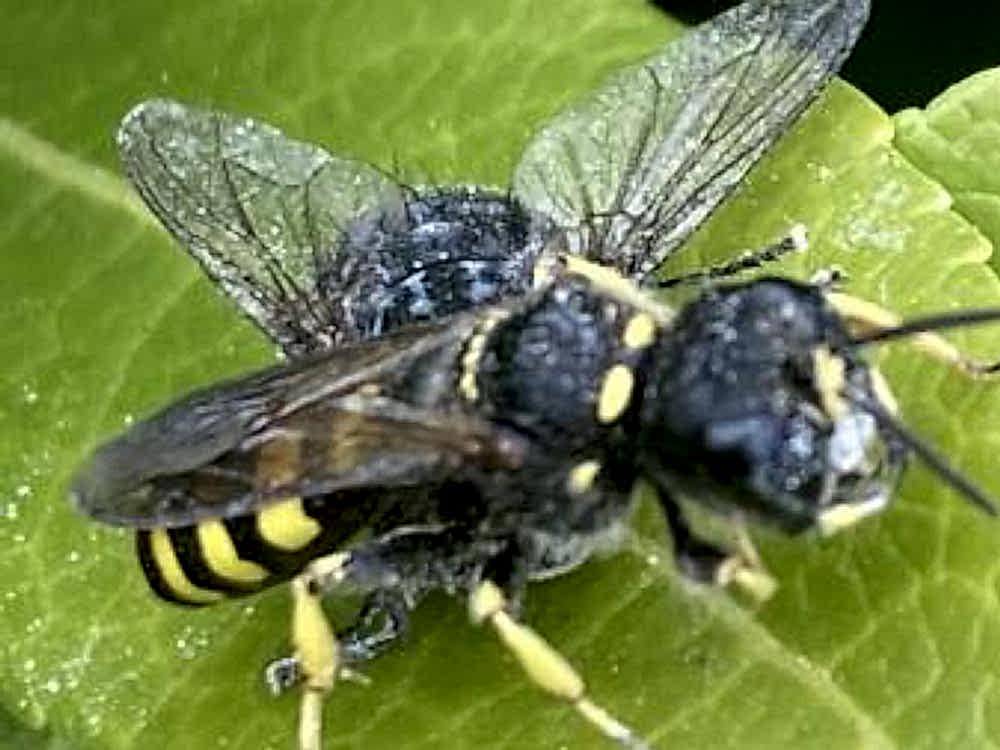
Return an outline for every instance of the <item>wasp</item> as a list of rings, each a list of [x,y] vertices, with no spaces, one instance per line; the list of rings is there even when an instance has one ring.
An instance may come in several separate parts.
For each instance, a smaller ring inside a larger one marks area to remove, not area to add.
[[[906,321],[840,291],[832,278],[803,283],[777,277],[738,282],[723,279],[805,246],[804,229],[731,263],[665,281],[653,273],[741,182],[747,171],[796,120],[848,55],[868,16],[867,0],[750,0],[702,25],[639,65],[618,72],[596,91],[547,122],[527,145],[507,191],[471,186],[412,187],[371,166],[293,139],[262,122],[158,99],[140,104],[121,123],[117,141],[128,176],[151,210],[217,284],[284,351],[285,362],[191,394],[99,448],[71,485],[73,504],[101,522],[135,529],[140,564],[152,590],[170,602],[201,606],[291,581],[293,654],[268,666],[267,679],[274,690],[302,686],[299,743],[303,750],[320,748],[323,701],[335,682],[387,649],[407,630],[408,613],[431,591],[443,590],[466,599],[472,621],[490,626],[536,685],[572,706],[605,736],[629,748],[647,747],[639,734],[589,697],[584,681],[557,650],[519,618],[526,584],[566,572],[621,540],[639,478],[657,489],[680,571],[701,582],[738,585],[763,598],[774,587],[742,529],[755,520],[789,532],[835,532],[886,508],[908,456],[916,455],[967,498],[993,513],[991,500],[902,425],[888,384],[863,358],[864,347],[903,336],[934,357],[976,376],[996,369],[961,356],[935,330],[1000,318],[994,309]],[[689,516],[693,503],[739,530],[733,549],[705,539]],[[361,594],[356,621],[336,630],[321,609],[324,596]],[[655,291],[676,284],[700,285],[694,301],[673,308]]]

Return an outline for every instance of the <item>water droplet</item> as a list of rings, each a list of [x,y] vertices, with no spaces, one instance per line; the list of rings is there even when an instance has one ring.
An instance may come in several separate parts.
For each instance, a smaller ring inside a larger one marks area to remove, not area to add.
[[[42,685],[43,689],[51,694],[57,694],[61,689],[61,685],[60,681],[56,678],[50,678],[43,686]]]
[[[15,493],[18,498],[26,498],[31,496],[33,491],[30,485],[22,484],[15,489]]]
[[[32,672],[36,667],[36,662],[32,657],[24,661],[23,668],[25,672]]]

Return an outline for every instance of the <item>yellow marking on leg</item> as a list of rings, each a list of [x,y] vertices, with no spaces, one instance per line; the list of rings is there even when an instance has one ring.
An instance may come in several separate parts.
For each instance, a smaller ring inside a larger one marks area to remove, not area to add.
[[[339,651],[337,641],[320,603],[320,597],[307,577],[303,575],[293,579],[291,586],[293,598],[292,627],[292,640],[295,656],[299,664],[303,678],[299,723],[299,750],[319,750],[322,746],[322,713],[325,696],[333,687],[339,664]]]
[[[470,616],[475,624],[489,622],[505,646],[510,650],[529,678],[539,687],[556,697],[570,702],[583,717],[606,736],[633,750],[646,750],[647,746],[630,729],[586,697],[585,683],[565,658],[534,630],[517,621],[506,611],[507,601],[499,587],[491,581],[483,581],[473,592],[469,599]]]
[[[630,401],[634,384],[634,376],[630,368],[623,364],[617,364],[610,368],[604,378],[598,400],[597,411],[597,420],[603,424],[608,424],[614,422],[624,413]]]
[[[296,497],[284,500],[264,508],[257,513],[256,522],[258,534],[271,547],[290,552],[300,550],[315,539],[321,533],[322,527],[318,522],[305,513],[301,498]]]
[[[725,559],[716,571],[715,580],[716,585],[725,586],[734,585],[744,592],[755,602],[762,603],[771,598],[777,590],[777,582],[768,572],[737,555],[733,555]]]
[[[855,503],[842,503],[831,506],[819,514],[817,521],[817,526],[821,535],[830,536],[844,529],[852,527],[864,519],[882,512],[887,507],[890,497],[886,494],[881,494],[864,501]]]
[[[903,321],[895,314],[872,302],[838,292],[830,292],[825,295],[827,300],[851,325],[854,334],[874,333],[882,329],[896,327]],[[906,338],[914,347],[928,356],[954,368],[972,377],[986,376],[993,374],[993,363],[984,363],[964,355],[953,345],[940,335],[932,332],[920,332]]]
[[[845,383],[845,363],[843,358],[833,354],[826,345],[819,345],[813,351],[814,384],[820,399],[820,404],[824,411],[831,421],[835,422],[842,418],[848,411],[848,406],[843,395],[843,391]]]
[[[647,348],[654,343],[657,329],[656,322],[652,316],[645,312],[639,312],[632,317],[626,325],[623,337],[623,341],[627,347],[637,350]]]
[[[270,572],[256,563],[239,558],[233,541],[222,521],[216,520],[207,520],[199,523],[196,531],[200,550],[205,564],[216,574],[225,579],[241,583],[259,583],[266,579]]]
[[[580,463],[573,467],[569,472],[567,478],[566,487],[569,492],[576,495],[582,494],[591,489],[602,467],[599,461],[592,459]]]
[[[165,584],[178,599],[194,604],[204,604],[216,602],[223,598],[223,593],[200,588],[191,583],[182,569],[167,531],[163,529],[155,529],[149,532],[150,548],[154,562]]]

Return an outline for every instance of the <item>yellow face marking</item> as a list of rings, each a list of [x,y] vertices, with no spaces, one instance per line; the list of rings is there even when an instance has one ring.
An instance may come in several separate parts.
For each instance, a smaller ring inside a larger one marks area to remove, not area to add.
[[[197,536],[200,550],[206,565],[217,575],[227,580],[249,584],[261,582],[269,576],[268,571],[256,563],[239,558],[234,544],[222,521],[212,519],[199,523],[197,527]]]
[[[610,368],[604,378],[598,400],[597,411],[598,421],[603,424],[608,424],[617,420],[625,411],[630,401],[634,384],[634,376],[630,368],[623,364],[618,364]]]
[[[815,384],[823,410],[832,421],[836,421],[844,416],[848,409],[846,402],[842,394],[845,382],[845,363],[842,357],[833,354],[824,344],[813,349],[813,359]]]
[[[592,459],[579,463],[569,472],[566,485],[568,491],[572,494],[582,494],[588,491],[593,485],[601,469],[601,462]]]
[[[269,546],[285,551],[296,551],[303,548],[317,537],[323,528],[319,523],[304,512],[301,498],[295,497],[271,505],[259,511],[256,518],[257,529],[260,536]]]
[[[167,531],[163,529],[155,529],[150,532],[149,537],[152,556],[158,570],[165,584],[178,599],[194,604],[206,604],[218,601],[224,597],[221,593],[200,588],[191,583],[182,569]]]
[[[626,325],[623,340],[626,346],[632,349],[642,349],[650,347],[655,340],[656,330],[656,322],[649,313],[641,312],[633,316]]]

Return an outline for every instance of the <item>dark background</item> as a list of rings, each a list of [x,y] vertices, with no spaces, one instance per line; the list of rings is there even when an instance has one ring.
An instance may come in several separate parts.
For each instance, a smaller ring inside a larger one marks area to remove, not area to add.
[[[890,113],[911,106],[921,107],[950,85],[981,69],[1000,65],[1000,2],[992,0],[873,0],[871,18],[853,54],[842,70],[841,76],[865,92]],[[653,4],[690,23],[705,20],[721,10],[736,4],[735,0],[652,0]]]

